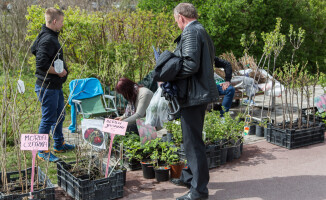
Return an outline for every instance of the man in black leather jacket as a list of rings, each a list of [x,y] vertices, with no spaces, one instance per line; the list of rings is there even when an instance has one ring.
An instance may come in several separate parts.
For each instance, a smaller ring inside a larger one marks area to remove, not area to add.
[[[197,21],[198,15],[194,6],[189,3],[181,3],[175,7],[174,12],[175,21],[183,32],[175,41],[177,44],[174,54],[181,59],[181,66],[179,71],[176,76],[176,84],[182,92],[183,96],[179,98],[181,109],[181,123],[183,135],[183,142],[188,165],[187,169],[182,171],[181,178],[172,180],[173,184],[183,185],[189,187],[190,191],[186,194],[176,199],[178,200],[199,199],[208,199],[208,190],[207,185],[209,181],[209,171],[207,163],[205,145],[202,138],[202,133],[206,108],[208,103],[213,102],[218,100],[218,92],[214,78],[213,66],[215,54],[215,49],[212,40],[201,24]]]

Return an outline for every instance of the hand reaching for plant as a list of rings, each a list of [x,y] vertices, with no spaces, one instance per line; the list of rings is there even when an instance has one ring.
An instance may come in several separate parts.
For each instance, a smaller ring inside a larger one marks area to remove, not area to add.
[[[117,117],[113,119],[121,121],[122,119],[122,117]]]

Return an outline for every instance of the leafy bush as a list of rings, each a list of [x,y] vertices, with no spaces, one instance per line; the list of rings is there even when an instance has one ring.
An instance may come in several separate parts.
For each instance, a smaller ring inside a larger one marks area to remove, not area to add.
[[[167,129],[168,132],[173,134],[173,140],[175,144],[179,146],[183,141],[182,136],[182,131],[180,119],[176,119],[178,120],[169,121],[164,124],[164,128]]]
[[[137,10],[133,12],[126,10],[112,10],[107,13],[101,12],[91,12],[83,10],[77,7],[73,8],[69,7],[64,11],[65,15],[64,27],[60,37],[61,43],[64,47],[65,59],[68,65],[70,71],[69,80],[78,78],[91,77],[96,77],[103,83],[110,85],[112,90],[119,78],[123,76],[127,76],[133,80],[141,80],[155,66],[155,61],[152,50],[152,45],[164,49],[173,49],[173,42],[178,34],[178,30],[172,15],[161,13],[155,14],[150,11]],[[28,8],[28,14],[26,17],[29,22],[28,27],[28,34],[25,39],[29,41],[34,41],[37,36],[44,21],[44,8],[34,5]],[[33,57],[31,57],[29,63],[34,65]]]

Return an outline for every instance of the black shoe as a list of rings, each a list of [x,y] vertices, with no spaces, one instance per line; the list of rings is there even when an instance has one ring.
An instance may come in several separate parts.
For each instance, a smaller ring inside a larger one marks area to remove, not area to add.
[[[179,179],[173,178],[175,179],[170,179],[170,182],[174,184],[174,185],[186,187],[189,189],[190,189],[191,185],[184,182],[180,179]]]
[[[208,195],[205,195],[200,197],[196,197],[190,192],[188,192],[188,193],[180,197],[176,198],[176,200],[206,200],[208,199]]]

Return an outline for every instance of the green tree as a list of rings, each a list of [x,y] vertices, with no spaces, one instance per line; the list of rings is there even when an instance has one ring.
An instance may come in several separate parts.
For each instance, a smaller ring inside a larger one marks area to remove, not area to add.
[[[267,32],[273,28],[277,18],[282,18],[282,24],[283,28],[279,31],[283,34],[287,33],[291,23],[295,29],[301,28],[306,30],[305,42],[296,53],[295,62],[304,62],[308,60],[308,66],[312,72],[314,71],[316,60],[319,64],[321,71],[326,71],[326,36],[325,32],[326,26],[325,22],[326,18],[326,2],[318,0],[235,0],[231,1],[227,0],[191,0],[187,2],[193,3],[198,10],[199,16],[199,20],[204,26],[212,37],[216,48],[216,54],[219,55],[223,53],[232,51],[237,58],[243,55],[243,50],[240,45],[241,34],[249,35],[252,31],[257,34],[257,45],[250,49],[250,54],[257,58],[261,57],[264,42],[260,33]],[[164,11],[172,14],[172,8],[182,1],[168,0],[158,2],[153,0],[141,0],[138,5],[141,9],[150,10],[157,13]],[[281,66],[286,61],[291,59],[292,52],[291,43],[285,45],[283,53],[278,58],[277,66]]]
[[[61,43],[64,49],[65,55],[65,59],[71,72],[69,78],[70,80],[78,78],[91,77],[99,78],[102,83],[109,85],[113,88],[120,77],[127,76],[136,81],[141,80],[155,65],[155,61],[152,50],[152,45],[164,49],[173,49],[173,42],[179,32],[174,21],[173,16],[163,13],[154,14],[153,12],[140,10],[133,11],[127,10],[112,10],[108,13],[100,12],[91,12],[83,10],[77,7],[73,8],[69,7],[64,11],[65,15],[65,25],[60,37]],[[29,22],[28,27],[28,34],[25,40],[34,41],[44,21],[43,16],[44,8],[35,5],[28,8],[28,14],[26,17]],[[32,56],[29,63],[33,66],[35,57]]]

